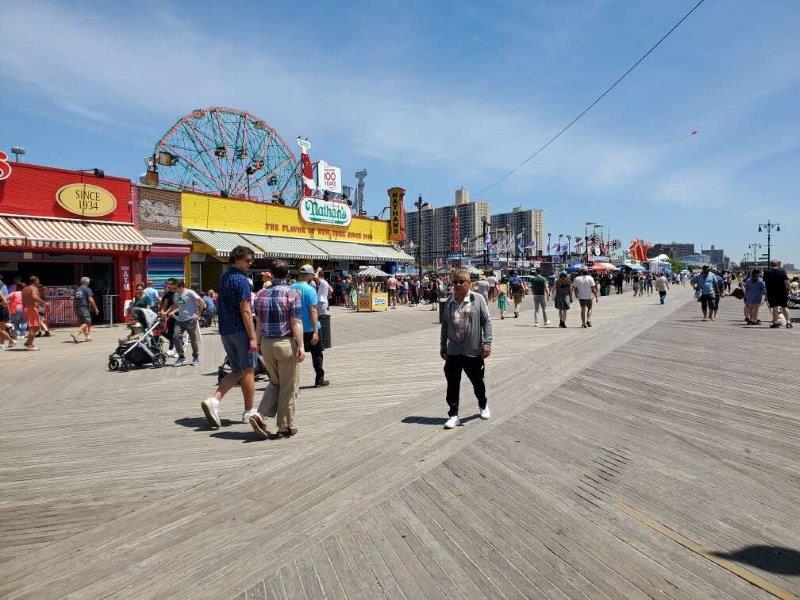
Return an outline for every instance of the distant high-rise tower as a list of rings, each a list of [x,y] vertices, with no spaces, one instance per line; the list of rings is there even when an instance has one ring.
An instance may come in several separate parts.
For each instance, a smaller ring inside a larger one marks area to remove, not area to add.
[[[493,239],[501,231],[506,231],[507,235],[513,236],[512,242],[516,248],[517,234],[522,233],[523,243],[526,248],[526,253],[535,254],[539,251],[547,252],[544,246],[545,235],[544,212],[540,209],[526,209],[521,206],[515,206],[511,212],[491,215],[491,226]]]
[[[470,196],[468,188],[462,186],[462,188],[455,190],[455,205],[469,204],[470,200]]]

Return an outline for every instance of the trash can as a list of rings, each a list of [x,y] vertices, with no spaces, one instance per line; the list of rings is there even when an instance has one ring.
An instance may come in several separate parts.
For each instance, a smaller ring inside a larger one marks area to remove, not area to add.
[[[445,307],[447,303],[447,299],[440,299],[438,301],[439,305],[439,309],[438,313],[439,317],[438,323],[442,323],[444,314]]]
[[[320,315],[319,320],[321,327],[319,331],[319,341],[322,345],[323,349],[330,349],[332,346],[331,324],[330,315]]]

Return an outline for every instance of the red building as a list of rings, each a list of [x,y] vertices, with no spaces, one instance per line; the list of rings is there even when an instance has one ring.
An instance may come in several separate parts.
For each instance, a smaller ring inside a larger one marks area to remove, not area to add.
[[[49,323],[67,325],[75,323],[72,302],[72,292],[82,276],[89,276],[101,313],[97,320],[109,321],[109,306],[113,306],[113,321],[121,320],[124,301],[132,298],[135,285],[144,279],[145,260],[151,244],[134,226],[131,181],[123,178],[103,176],[99,173],[66,170],[23,163],[7,163],[11,170],[10,174],[0,181],[0,271],[7,285],[11,286],[18,277],[23,282],[31,275],[37,275],[45,288],[49,306]]]

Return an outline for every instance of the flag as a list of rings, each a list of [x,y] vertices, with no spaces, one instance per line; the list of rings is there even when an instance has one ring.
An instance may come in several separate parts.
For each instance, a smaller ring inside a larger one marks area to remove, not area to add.
[[[491,243],[490,228],[487,228],[484,238],[484,249],[488,251],[490,249]]]
[[[525,233],[521,232],[516,235],[517,241],[517,249],[518,249],[520,253],[524,253],[525,248],[524,243],[524,234]]]

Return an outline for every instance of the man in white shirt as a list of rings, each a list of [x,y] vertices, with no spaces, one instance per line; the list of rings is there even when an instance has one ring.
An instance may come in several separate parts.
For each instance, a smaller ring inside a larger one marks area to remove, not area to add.
[[[661,273],[659,277],[656,279],[655,284],[656,290],[658,291],[660,299],[660,304],[665,304],[666,300],[667,291],[669,288],[669,282],[665,274]]]
[[[595,301],[600,302],[597,293],[597,286],[593,277],[588,274],[588,268],[584,266],[580,269],[580,274],[573,282],[573,289],[581,307],[582,328],[591,327],[592,297],[594,296]]]

